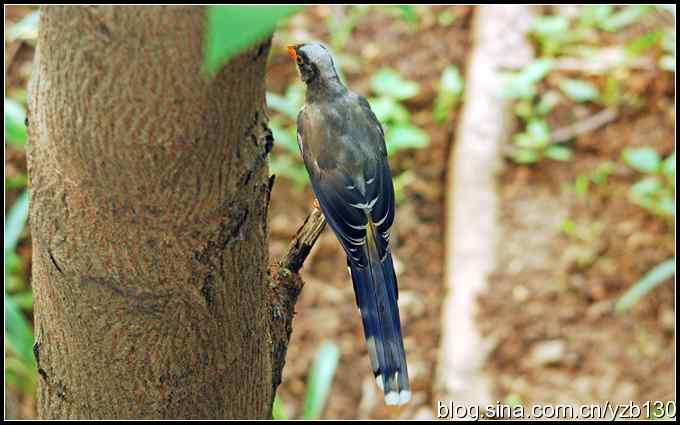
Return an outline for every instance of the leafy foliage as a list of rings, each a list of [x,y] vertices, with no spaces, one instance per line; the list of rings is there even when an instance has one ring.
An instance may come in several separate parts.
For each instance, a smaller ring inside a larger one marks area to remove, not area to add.
[[[675,275],[675,268],[676,262],[674,257],[659,264],[648,272],[637,282],[620,298],[616,304],[616,310],[621,312],[629,310],[637,301],[657,286]]]
[[[35,363],[32,350],[33,342],[33,333],[26,318],[22,313],[18,301],[22,304],[26,304],[26,293],[14,294],[9,294],[6,286],[4,294],[5,302],[5,341],[12,352],[16,354],[16,358],[9,362],[5,370],[5,376],[7,380],[13,382],[20,388],[27,392],[32,392],[35,388]],[[15,250],[26,224],[28,216],[28,192],[25,191],[18,199],[9,212],[5,225],[4,247],[6,263],[5,272],[5,282],[9,282],[9,278],[13,272],[17,271],[19,263]],[[28,292],[29,300],[31,294]]]
[[[5,140],[12,145],[19,147],[23,147],[26,143],[27,137],[27,130],[25,125],[26,115],[25,109],[21,104],[10,98],[5,98],[4,102],[5,112],[4,110],[5,124]]]
[[[641,104],[641,99],[622,92],[629,75],[626,69],[629,60],[648,51],[653,46],[664,44],[666,53],[659,66],[674,70],[675,54],[675,33],[657,29],[647,32],[625,45],[608,49],[608,58],[613,53],[615,62],[611,74],[606,76],[604,88],[600,89],[594,82],[581,78],[545,78],[556,71],[556,62],[566,55],[570,60],[583,61],[596,57],[600,50],[593,42],[598,40],[598,33],[618,31],[641,20],[654,7],[643,5],[616,7],[609,5],[590,5],[578,8],[578,16],[556,15],[536,16],[531,25],[530,34],[537,46],[539,58],[516,73],[507,74],[501,95],[515,102],[515,113],[524,122],[524,130],[515,135],[509,154],[510,158],[516,162],[525,164],[537,162],[545,158],[563,161],[573,158],[573,150],[566,144],[555,144],[550,137],[551,132],[546,119],[553,110],[563,102],[584,103],[599,103],[614,107],[623,104],[634,106]]]
[[[303,407],[303,419],[316,419],[320,418],[328,396],[340,355],[338,348],[333,343],[324,342],[318,351],[308,379],[306,392]]]
[[[632,202],[662,217],[675,217],[675,151],[664,160],[654,148],[646,147],[625,149],[622,155],[623,161],[632,168],[642,173],[643,177],[630,188],[629,197]]]
[[[204,57],[204,67],[209,74],[214,75],[224,63],[228,62],[232,57],[249,48],[272,33],[280,20],[298,11],[302,7],[287,5],[283,6],[241,5],[225,5],[219,6],[213,5],[206,8],[206,27]]]
[[[446,120],[450,112],[459,102],[463,93],[464,84],[463,79],[457,67],[451,65],[445,68],[439,84],[439,92],[435,100],[433,114],[433,118],[436,123],[441,123]]]

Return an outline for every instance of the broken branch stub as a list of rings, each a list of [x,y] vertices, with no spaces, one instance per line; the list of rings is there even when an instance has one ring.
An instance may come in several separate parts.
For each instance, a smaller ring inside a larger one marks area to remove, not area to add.
[[[324,229],[326,223],[323,215],[320,210],[314,209],[308,216],[303,224],[298,230],[290,244],[286,254],[282,259],[273,263],[270,267],[270,281],[271,309],[270,328],[272,340],[272,394],[274,395],[281,380],[288,345],[292,331],[292,321],[295,312],[294,308],[304,284],[298,273],[316,241]]]

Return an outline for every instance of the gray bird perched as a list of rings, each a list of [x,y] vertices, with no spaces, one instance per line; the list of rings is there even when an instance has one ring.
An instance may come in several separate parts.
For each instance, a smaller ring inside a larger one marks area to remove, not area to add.
[[[365,98],[347,89],[340,80],[331,55],[327,48],[320,44],[310,43],[288,47],[289,54],[296,62],[302,80],[307,87],[305,104],[298,116],[297,125],[298,142],[320,209],[345,250],[357,302],[361,314],[371,364],[377,384],[385,393],[385,403],[389,405],[405,404],[411,397],[397,301],[398,289],[389,245],[390,231],[395,215],[395,200],[392,180],[382,128]]]

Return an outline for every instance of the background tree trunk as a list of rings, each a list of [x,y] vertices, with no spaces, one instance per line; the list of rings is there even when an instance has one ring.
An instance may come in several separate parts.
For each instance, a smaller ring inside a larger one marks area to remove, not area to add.
[[[30,91],[29,135],[30,221],[33,238],[33,287],[35,299],[35,351],[39,373],[38,408],[41,418],[265,418],[270,415],[272,396],[271,344],[268,330],[266,216],[269,191],[266,160],[272,141],[264,113],[264,73],[269,41],[233,59],[213,81],[201,73],[204,8],[194,7],[44,7]]]

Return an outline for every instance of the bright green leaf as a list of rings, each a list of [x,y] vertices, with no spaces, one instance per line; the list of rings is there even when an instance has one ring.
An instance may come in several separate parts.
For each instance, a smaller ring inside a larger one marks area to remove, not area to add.
[[[437,18],[438,24],[441,26],[445,26],[443,27],[449,26],[454,22],[456,18],[456,14],[450,9],[446,9],[439,14]]]
[[[24,191],[15,202],[8,214],[5,223],[4,248],[5,254],[9,251],[14,251],[19,241],[20,236],[26,224],[28,216],[28,206],[29,200],[28,191]]]
[[[614,10],[612,5],[586,5],[581,7],[581,25],[585,27],[599,26],[603,22],[613,14]]]
[[[445,121],[449,113],[456,105],[459,101],[463,91],[463,79],[457,67],[451,65],[445,68],[439,86],[439,92],[435,101],[433,116],[435,122],[440,123]]]
[[[420,148],[427,146],[429,139],[428,134],[416,127],[409,124],[400,124],[388,129],[386,136],[386,144],[388,155],[391,155],[399,151],[407,149]]]
[[[33,333],[26,319],[15,302],[12,296],[8,295],[6,288],[4,291],[5,303],[4,307],[5,323],[5,341],[14,353],[18,355],[25,368],[32,370],[34,368],[33,345]],[[7,216],[5,224],[4,246],[5,258],[16,256],[15,249],[19,241],[20,236],[25,226],[28,216],[28,205],[29,199],[27,191],[24,191],[15,202]],[[8,282],[8,267],[5,267],[5,282]]]
[[[562,145],[554,144],[545,149],[544,153],[545,157],[555,160],[560,161],[568,161],[573,157],[573,153],[571,149]]]
[[[40,11],[36,10],[26,15],[18,22],[11,27],[9,31],[10,40],[33,40],[37,39],[40,15]]]
[[[272,33],[277,25],[278,21],[298,11],[302,6],[246,5],[212,5],[205,8],[207,17],[204,56],[204,65],[207,71],[212,75],[216,74],[220,67],[234,56],[246,50]]]
[[[5,118],[5,137],[7,142],[16,146],[23,146],[26,144],[27,136],[27,130],[25,125],[26,115],[24,107],[17,102],[9,98],[5,98],[4,104],[5,108],[4,116]]]
[[[642,147],[640,148],[627,148],[623,151],[622,158],[625,163],[638,171],[646,173],[655,173],[658,171],[661,164],[661,158],[657,151],[650,147]]]
[[[288,418],[284,411],[281,401],[278,395],[275,395],[275,396],[272,408],[272,418],[275,420],[288,420]]]
[[[547,90],[541,97],[535,108],[537,113],[541,115],[547,115],[560,103],[561,99],[561,95],[557,91],[553,90]]]
[[[308,379],[307,387],[303,407],[303,419],[316,419],[320,418],[322,412],[331,386],[340,355],[338,348],[332,343],[324,341],[317,354]]]
[[[403,172],[394,178],[393,181],[395,196],[395,200],[398,205],[406,199],[405,191],[406,187],[412,183],[415,179],[413,172],[409,170]]]
[[[665,159],[662,164],[661,169],[662,174],[672,181],[675,179],[676,171],[676,157],[675,151]]]
[[[404,100],[412,97],[418,94],[419,90],[419,85],[415,82],[403,79],[395,70],[387,68],[383,68],[375,74],[372,80],[372,89],[376,94],[391,97],[398,100]]]
[[[560,79],[559,86],[560,88],[568,97],[576,102],[586,102],[595,100],[599,98],[599,91],[597,87],[591,83],[586,81],[573,79],[565,79]]]
[[[406,108],[393,98],[385,96],[367,99],[370,105],[379,122],[384,123],[407,123],[410,119],[410,114]]]
[[[632,6],[627,6],[613,14],[602,22],[600,26],[604,31],[614,32],[634,23],[647,13],[653,9],[648,5],[634,5]]]
[[[533,62],[517,73],[511,74],[505,78],[505,82],[501,91],[501,96],[510,99],[529,99],[534,97],[537,93],[537,89],[536,85],[553,69],[553,61],[549,59],[540,59]]]
[[[266,92],[266,98],[267,106],[272,109],[285,115],[293,119],[296,119],[300,108],[287,98],[272,92]]]
[[[645,274],[642,278],[631,287],[616,304],[616,310],[620,312],[628,310],[641,298],[657,286],[675,275],[675,257],[658,265]]]
[[[550,129],[546,121],[538,118],[530,120],[527,125],[526,130],[527,134],[538,143],[542,145],[547,145],[550,141]]]
[[[305,187],[309,182],[309,177],[304,165],[297,163],[287,156],[283,155],[269,155],[269,168],[270,174],[286,178],[292,181],[295,188],[299,190]]]
[[[650,31],[638,37],[626,45],[625,51],[627,55],[635,57],[647,52],[651,47],[657,44],[661,41],[664,34],[664,30],[656,30],[654,31]]]
[[[521,164],[529,164],[537,162],[541,158],[538,150],[532,149],[518,149],[512,153],[511,157],[514,162]]]

